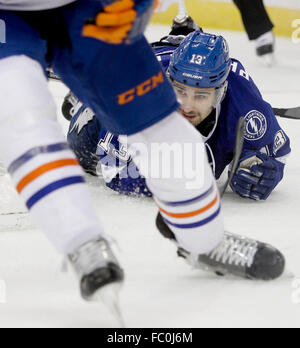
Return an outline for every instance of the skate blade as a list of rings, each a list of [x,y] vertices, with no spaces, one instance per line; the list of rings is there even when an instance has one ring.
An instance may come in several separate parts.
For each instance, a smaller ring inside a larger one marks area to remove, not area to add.
[[[261,57],[261,58],[266,66],[269,68],[272,68],[275,64],[275,54],[273,53],[271,54],[267,54]]]
[[[89,300],[92,302],[103,302],[120,325],[120,328],[125,328],[125,322],[122,313],[119,298],[119,293],[122,286],[122,283],[114,283],[105,286],[97,291]]]

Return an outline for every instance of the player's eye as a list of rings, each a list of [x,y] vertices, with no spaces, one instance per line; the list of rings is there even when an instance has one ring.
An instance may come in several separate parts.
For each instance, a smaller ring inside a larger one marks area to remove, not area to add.
[[[208,98],[208,95],[195,95],[195,99],[198,100],[204,100]]]
[[[176,88],[177,89],[175,89],[178,95],[182,96],[186,96],[186,92],[184,90]]]

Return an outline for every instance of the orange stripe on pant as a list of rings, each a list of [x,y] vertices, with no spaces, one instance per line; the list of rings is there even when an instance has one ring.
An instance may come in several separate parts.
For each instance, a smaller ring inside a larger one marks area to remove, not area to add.
[[[55,169],[62,168],[60,167],[79,165],[78,161],[75,159],[62,159],[64,160],[60,160],[48,163],[38,168],[30,173],[26,176],[18,183],[17,188],[18,193],[21,193],[24,188],[33,181],[44,174]]]
[[[168,216],[175,218],[186,218],[193,217],[205,212],[211,208],[217,203],[218,199],[218,194],[213,201],[206,206],[198,210],[188,213],[170,213],[161,208],[159,208],[161,212],[167,215]]]

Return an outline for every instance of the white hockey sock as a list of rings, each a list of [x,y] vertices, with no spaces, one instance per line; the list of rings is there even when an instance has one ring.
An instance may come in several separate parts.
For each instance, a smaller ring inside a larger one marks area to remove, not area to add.
[[[180,246],[194,255],[204,254],[213,250],[222,240],[224,232],[221,214],[221,205],[218,190],[210,167],[208,163],[204,144],[201,136],[179,113],[175,113],[144,131],[129,137],[128,141],[134,158],[142,173],[147,179],[147,183],[155,198],[156,202],[165,221],[174,233]],[[171,172],[180,169],[175,161],[183,157],[181,167],[191,166],[191,161],[198,162],[198,166],[194,163],[198,185],[185,175],[181,176],[175,175],[154,177],[152,173],[157,172],[157,154],[153,154],[153,146],[161,145],[162,159],[162,167],[171,165]],[[171,146],[173,159],[170,159],[170,153],[165,153]],[[194,152],[194,156],[188,151],[190,148]],[[166,161],[169,155],[168,164]]]
[[[0,94],[3,98],[0,105],[0,153],[18,191],[25,202],[33,218],[60,253],[67,254],[73,251],[81,245],[103,234],[103,230],[94,211],[84,179],[82,170],[78,164],[74,154],[69,148],[56,120],[55,105],[49,92],[46,79],[41,68],[38,63],[24,56],[18,56],[0,60],[0,73],[1,77]]]

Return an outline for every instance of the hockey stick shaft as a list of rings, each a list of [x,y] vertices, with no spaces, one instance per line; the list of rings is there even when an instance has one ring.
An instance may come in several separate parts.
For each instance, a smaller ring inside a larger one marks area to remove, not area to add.
[[[236,130],[235,146],[234,151],[234,155],[232,163],[232,167],[225,185],[224,186],[221,192],[221,197],[223,197],[226,190],[229,184],[232,180],[238,168],[239,162],[242,152],[244,143],[245,123],[245,118],[241,117],[238,122],[238,124]]]
[[[280,108],[273,108],[273,109],[275,116],[284,118],[291,119],[300,120],[300,107],[296,107],[294,108],[286,108],[288,109]]]

